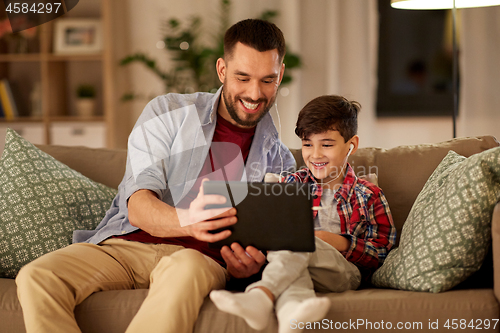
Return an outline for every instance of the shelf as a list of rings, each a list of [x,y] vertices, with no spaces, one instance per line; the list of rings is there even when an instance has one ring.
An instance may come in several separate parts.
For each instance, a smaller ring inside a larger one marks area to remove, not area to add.
[[[43,56],[39,53],[35,53],[31,54],[27,53],[25,54],[0,54],[0,62],[39,62]]]
[[[51,61],[102,61],[103,57],[102,53],[96,54],[68,54],[66,55],[48,54],[32,53],[34,54],[25,53],[27,54],[0,54],[0,62],[38,62],[42,60]]]
[[[43,121],[42,117],[16,117],[18,118],[10,119],[0,118],[0,123],[34,123],[41,122]]]
[[[58,116],[54,117],[49,118],[51,122],[101,122],[105,121],[105,120],[104,116],[81,117],[76,116]]]
[[[89,0],[80,2],[64,19],[74,19],[89,18],[101,20],[102,40],[102,49],[89,49],[80,54],[57,54],[53,52],[55,44],[54,38],[59,18],[40,25],[37,35],[28,46],[29,53],[7,53],[13,49],[6,39],[0,39],[0,79],[6,79],[10,84],[19,116],[13,119],[0,118],[0,130],[11,127],[23,132],[23,136],[29,137],[39,143],[50,144],[87,144],[95,146],[118,147],[125,147],[129,130],[127,106],[120,106],[120,117],[117,113],[119,101],[127,81],[127,75],[118,71],[119,61],[125,54],[124,41],[119,35],[126,27],[127,22],[123,11],[118,10],[120,4],[119,0]],[[92,85],[96,92],[94,116],[88,117],[77,116],[77,91],[79,86],[84,84]],[[40,116],[30,117],[29,114],[41,114]],[[0,11],[4,5],[0,0]]]
[[[84,55],[86,54],[62,55],[50,54],[48,55],[47,56],[47,60],[50,61],[56,62],[57,61],[101,61],[103,58],[102,54],[92,54]]]

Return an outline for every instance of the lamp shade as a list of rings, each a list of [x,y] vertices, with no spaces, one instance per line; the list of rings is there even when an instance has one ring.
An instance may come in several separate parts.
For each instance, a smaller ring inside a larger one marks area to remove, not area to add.
[[[391,0],[391,5],[393,8],[404,9],[414,9],[418,10],[429,9],[449,9],[453,8],[453,0]],[[500,5],[500,0],[455,0],[455,8],[463,8],[482,7]]]

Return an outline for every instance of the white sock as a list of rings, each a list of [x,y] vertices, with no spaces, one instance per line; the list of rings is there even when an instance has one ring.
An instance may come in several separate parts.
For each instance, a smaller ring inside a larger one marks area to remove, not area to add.
[[[253,288],[249,292],[241,293],[233,293],[223,290],[215,290],[210,293],[210,298],[219,310],[238,316],[244,319],[251,328],[258,330],[262,330],[266,327],[273,312],[273,303],[269,298],[266,293],[258,288]]]
[[[297,329],[297,325],[291,325],[292,321],[297,324],[302,323],[313,322],[321,320],[325,317],[331,305],[331,301],[326,297],[317,298],[313,298],[307,299],[301,302],[290,302],[284,305],[280,310],[278,314],[279,328],[279,333],[298,333],[303,330]]]

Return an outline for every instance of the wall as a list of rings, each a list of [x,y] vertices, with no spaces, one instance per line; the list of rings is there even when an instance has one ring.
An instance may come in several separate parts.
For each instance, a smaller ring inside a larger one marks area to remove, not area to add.
[[[374,110],[376,82],[376,52],[377,26],[376,1],[356,0],[233,0],[231,23],[249,17],[256,17],[263,9],[277,9],[281,12],[276,22],[282,29],[287,39],[288,48],[302,55],[304,67],[294,74],[295,82],[287,87],[291,93],[286,96],[279,95],[278,104],[281,123],[282,140],[291,147],[300,147],[300,142],[292,132],[299,109],[310,99],[323,94],[337,93],[359,101],[363,106],[359,121],[359,133],[361,137],[361,146],[378,146],[387,148],[405,144],[433,143],[452,138],[452,126],[451,117],[425,118],[376,118]],[[495,59],[500,47],[500,24],[497,19],[500,13],[500,6],[464,11],[463,47],[472,48],[461,52],[462,90],[461,105],[457,136],[465,136],[490,134],[500,138],[500,113],[496,108],[500,103],[500,94],[496,93],[500,82],[500,66]],[[165,51],[157,49],[155,45],[161,38],[161,20],[172,17],[186,18],[192,15],[204,15],[205,31],[210,32],[217,26],[219,0],[186,0],[182,1],[168,0],[125,0],[130,12],[130,52],[144,51],[161,61],[161,65],[168,69],[169,63]],[[155,76],[147,72],[139,64],[124,69],[130,71],[133,90],[152,96],[162,93],[162,84]],[[139,115],[147,101],[133,101],[133,121]],[[274,120],[278,122],[277,114],[273,111]],[[478,100],[481,92],[485,97]]]

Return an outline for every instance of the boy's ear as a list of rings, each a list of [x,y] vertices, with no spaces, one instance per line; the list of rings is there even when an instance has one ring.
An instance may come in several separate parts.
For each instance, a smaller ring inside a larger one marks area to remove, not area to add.
[[[353,154],[356,152],[359,146],[359,137],[360,136],[356,135],[349,140],[349,144],[352,144],[354,146],[350,154],[352,155]]]

